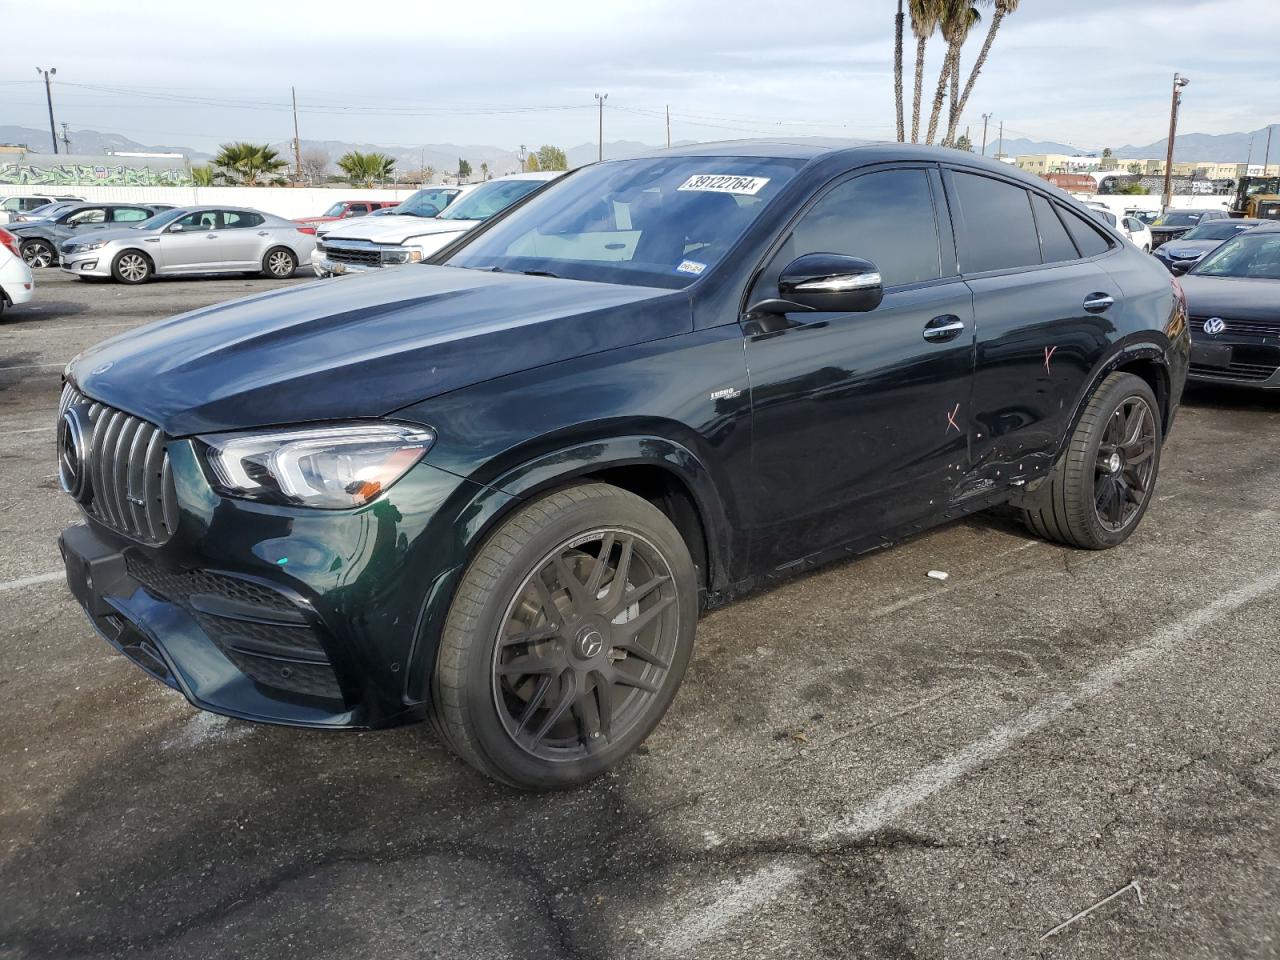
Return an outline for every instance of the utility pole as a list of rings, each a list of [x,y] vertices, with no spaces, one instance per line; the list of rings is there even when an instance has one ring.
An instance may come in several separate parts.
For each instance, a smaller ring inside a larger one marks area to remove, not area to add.
[[[522,144],[520,146],[520,155],[521,173],[526,172],[526,145]]]
[[[608,94],[595,93],[594,96],[598,104],[599,117],[598,136],[598,160],[603,161],[603,111],[605,100],[607,100]]]
[[[1189,79],[1175,73],[1173,80],[1170,122],[1164,184],[1163,207],[1166,211],[1171,204],[1172,190],[1172,170],[1178,113],[1180,105],[1182,88],[1189,84]]]
[[[66,121],[61,122],[62,132],[62,136],[63,152],[69,155],[71,152],[71,145],[69,137],[68,124]]]
[[[1272,126],[1270,123],[1267,128],[1267,134],[1266,145],[1264,155],[1263,172],[1263,176],[1268,176],[1269,156],[1271,141]]]
[[[996,159],[1003,159],[1003,121],[1001,120],[999,124],[998,145]]]
[[[292,85],[291,90],[294,127],[295,131],[294,143],[295,161],[295,184],[301,184],[302,173],[301,168],[300,143],[297,111],[296,90]]]
[[[56,155],[58,152],[58,140],[52,104],[50,77],[56,74],[56,68],[51,68],[47,70],[37,67],[37,74],[43,74],[46,90],[50,128],[53,151]]]
[[[666,130],[667,148],[670,149],[671,145],[670,113],[670,112],[668,103],[666,106]]]
[[[982,147],[981,153],[984,157],[986,154],[987,140],[988,122],[992,115],[989,113],[982,114],[983,122]]]

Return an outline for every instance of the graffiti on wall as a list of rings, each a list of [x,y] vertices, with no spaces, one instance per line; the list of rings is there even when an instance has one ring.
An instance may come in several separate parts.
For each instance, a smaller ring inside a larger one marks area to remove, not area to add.
[[[192,182],[190,171],[184,167],[161,169],[113,164],[55,163],[47,164],[7,162],[0,164],[0,184],[55,186],[97,185],[102,186],[190,186]]]

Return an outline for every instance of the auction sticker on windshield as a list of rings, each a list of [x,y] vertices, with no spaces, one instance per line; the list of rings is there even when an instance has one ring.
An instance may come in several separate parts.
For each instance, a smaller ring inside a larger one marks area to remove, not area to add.
[[[770,178],[734,175],[699,174],[692,176],[676,189],[680,191],[718,192],[742,195],[755,195],[768,183]]]

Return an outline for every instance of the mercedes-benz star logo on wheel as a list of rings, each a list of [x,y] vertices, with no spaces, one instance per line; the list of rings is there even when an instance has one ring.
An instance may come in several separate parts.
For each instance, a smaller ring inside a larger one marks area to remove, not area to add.
[[[91,425],[87,416],[88,404],[78,404],[65,411],[58,428],[58,464],[59,480],[63,490],[79,503],[86,504],[92,497],[88,466],[89,442],[91,435]]]
[[[1216,317],[1212,317],[1205,321],[1203,328],[1205,332],[1210,335],[1216,335],[1222,333],[1226,328],[1225,322],[1222,318]]]
[[[585,659],[591,659],[600,653],[604,643],[602,634],[597,629],[588,629],[581,634],[578,639],[578,654]]]

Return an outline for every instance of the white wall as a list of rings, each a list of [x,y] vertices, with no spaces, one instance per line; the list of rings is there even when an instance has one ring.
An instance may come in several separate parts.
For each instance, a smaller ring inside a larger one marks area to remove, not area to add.
[[[1126,210],[1135,210],[1159,212],[1163,209],[1161,195],[1097,195],[1072,193],[1073,197],[1104,203],[1110,211],[1118,216],[1123,215]],[[1171,209],[1228,210],[1233,197],[1218,195],[1174,195],[1171,199]]]
[[[65,195],[80,196],[92,201],[168,203],[177,206],[212,204],[254,208],[289,219],[320,215],[335,202],[343,200],[404,200],[417,188],[387,189],[254,187],[169,187],[79,186],[57,187],[38,185],[0,185],[0,196],[27,195]]]

